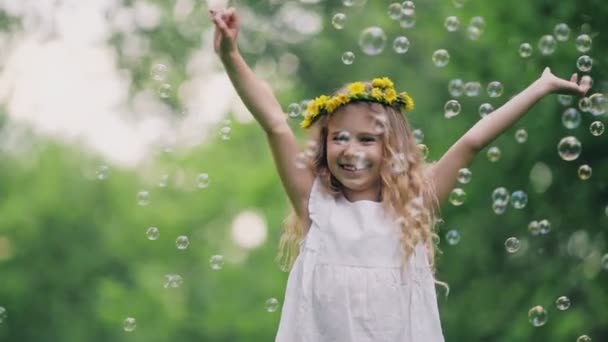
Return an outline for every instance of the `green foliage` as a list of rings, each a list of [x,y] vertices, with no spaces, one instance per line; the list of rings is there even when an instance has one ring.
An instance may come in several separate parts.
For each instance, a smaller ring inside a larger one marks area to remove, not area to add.
[[[263,132],[254,124],[234,123],[229,142],[215,138],[183,154],[166,154],[134,170],[111,167],[108,179],[96,180],[95,169],[104,163],[83,150],[24,134],[20,148],[1,150],[0,181],[0,305],[7,309],[7,318],[0,325],[0,341],[268,341],[274,339],[280,312],[265,312],[264,301],[272,296],[282,301],[287,274],[280,271],[274,261],[282,221],[289,207],[273,165]],[[599,341],[608,339],[607,270],[600,270],[600,259],[606,252],[608,189],[606,147],[607,134],[595,138],[587,131],[592,120],[607,120],[584,112],[580,127],[570,131],[561,125],[562,107],[554,95],[541,101],[531,112],[492,144],[503,151],[497,163],[488,162],[484,150],[471,166],[474,181],[462,186],[468,196],[464,206],[445,205],[441,213],[446,223],[439,228],[442,238],[449,229],[458,229],[462,236],[460,243],[452,246],[442,240],[437,276],[452,288],[447,298],[438,292],[444,334],[447,341],[573,341],[584,333]],[[297,56],[300,65],[296,74],[270,73],[262,76],[270,80],[287,79],[296,86],[276,89],[283,106],[334,90],[347,82],[389,75],[398,89],[409,92],[416,101],[416,110],[409,116],[414,127],[422,129],[430,152],[429,159],[436,160],[479,118],[477,108],[482,101],[498,107],[540,75],[544,65],[563,78],[576,71],[574,37],[583,32],[593,36],[593,92],[607,92],[608,33],[602,23],[608,15],[608,4],[601,0],[502,2],[469,0],[463,8],[455,8],[450,1],[416,1],[417,26],[406,30],[386,15],[387,2],[369,0],[365,8],[344,8],[339,1],[321,1],[316,4],[292,1],[250,1],[240,1],[240,10],[250,9],[266,26],[243,22],[242,39],[266,45],[261,53],[246,53],[247,62],[278,61],[286,52]],[[123,54],[125,38],[117,33],[110,42],[117,48],[121,65],[133,73],[133,90],[151,88],[150,65],[161,59],[171,64],[170,82],[175,85],[188,80],[187,62],[201,46],[201,37],[212,29],[203,3],[195,2],[193,12],[179,23],[172,18],[173,5],[163,1],[150,1],[164,9],[161,24],[156,30],[136,32],[150,41],[150,53],[138,60]],[[443,104],[450,99],[446,83],[455,78],[483,83],[498,80],[506,86],[502,98],[460,98],[462,114],[448,121],[443,116]],[[269,237],[263,247],[249,251],[240,250],[230,239],[231,221],[245,209],[255,210],[267,219]],[[277,17],[284,5],[319,14],[323,29],[319,34],[291,44],[279,38],[290,29]],[[490,195],[497,186],[528,192],[528,204],[522,211],[510,207],[504,215],[493,214]],[[357,45],[360,30],[371,25],[382,26],[388,36],[386,51],[374,57],[364,55]],[[568,41],[558,43],[557,52],[549,57],[538,54],[537,39],[562,21],[573,29]],[[556,154],[557,142],[565,135],[575,135],[584,145],[578,160],[567,163]],[[531,169],[540,161],[552,172],[552,184],[543,192],[536,192],[530,180]],[[466,38],[466,26],[473,16],[484,16],[487,26],[479,41]],[[541,304],[550,312],[547,324],[536,329],[528,321],[528,309]],[[528,222],[547,218],[553,225],[549,235],[530,236]],[[430,60],[434,50],[445,47],[452,57],[447,67],[437,69]],[[405,34],[411,42],[410,50],[401,56],[391,50],[392,39]],[[178,289],[163,288],[163,276],[169,273],[180,274],[185,281]],[[522,250],[512,256],[505,251],[504,241],[512,235],[521,238]],[[442,25],[446,15],[458,15],[462,28],[450,34]],[[534,46],[534,56],[526,61],[517,55],[519,44],[528,41]],[[221,271],[213,271],[207,263],[213,254],[224,254],[226,263]],[[332,29],[331,16],[342,11],[348,18],[345,30]],[[144,189],[151,191],[151,205],[138,207],[135,194]],[[576,176],[580,164],[592,165],[594,175],[585,182]],[[564,294],[572,300],[572,308],[558,312],[553,302]],[[212,181],[207,189],[196,188],[196,174],[206,171]],[[190,236],[190,247],[182,251],[175,248],[175,237],[184,234]],[[0,12],[0,28],[14,28],[17,19]],[[129,316],[137,318],[137,330],[125,333],[122,323]],[[357,54],[354,65],[341,64],[340,55],[349,50]],[[525,128],[530,138],[520,145],[512,137],[518,128]],[[144,232],[152,225],[160,228],[160,239],[150,242]],[[3,107],[0,117],[3,138],[9,134]],[[166,101],[177,110],[183,106],[175,95]],[[157,187],[161,175],[169,174],[169,186]],[[574,235],[588,241],[576,246]],[[203,53],[212,54],[207,44]],[[298,130],[300,141],[307,137]]]

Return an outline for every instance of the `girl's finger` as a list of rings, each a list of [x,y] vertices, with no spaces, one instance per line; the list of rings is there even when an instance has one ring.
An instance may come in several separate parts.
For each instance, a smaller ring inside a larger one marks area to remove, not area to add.
[[[573,73],[573,74],[570,79],[571,82],[577,83],[578,79],[578,77],[577,73]]]
[[[213,18],[213,21],[216,26],[221,32],[224,35],[228,35],[228,30],[229,30],[225,22],[221,19],[219,15],[216,14]]]

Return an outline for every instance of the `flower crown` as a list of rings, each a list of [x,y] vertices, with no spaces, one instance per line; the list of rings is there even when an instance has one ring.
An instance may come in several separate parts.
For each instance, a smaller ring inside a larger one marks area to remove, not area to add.
[[[390,106],[397,107],[406,111],[410,111],[414,109],[414,100],[405,92],[397,93],[391,80],[387,77],[375,78],[371,81],[371,89],[368,91],[364,82],[354,82],[347,85],[346,88],[347,92],[332,96],[322,95],[309,102],[304,115],[304,120],[299,124],[303,128],[308,128],[319,118],[323,115],[330,114],[340,107],[355,101],[361,101],[374,102]]]

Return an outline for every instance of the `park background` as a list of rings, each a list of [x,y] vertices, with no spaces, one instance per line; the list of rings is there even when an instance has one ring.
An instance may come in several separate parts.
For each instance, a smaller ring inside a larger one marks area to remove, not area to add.
[[[222,3],[197,0],[21,0],[4,0],[0,2],[0,310],[0,341],[272,341],[277,328],[287,275],[274,260],[283,219],[289,208],[262,132],[237,98],[213,49],[209,7],[221,8]],[[242,17],[241,51],[258,75],[272,86],[286,112],[307,100],[337,88],[346,82],[388,75],[416,100],[416,110],[409,115],[412,125],[423,133],[429,161],[436,160],[479,118],[478,108],[483,102],[498,107],[539,76],[546,65],[564,79],[577,70],[577,59],[584,54],[593,58],[591,93],[608,93],[608,3],[602,0],[531,1],[415,0],[415,18],[391,19],[388,0],[334,0],[242,0],[234,3]],[[583,334],[595,341],[608,341],[608,187],[607,134],[595,135],[589,131],[592,121],[607,123],[606,114],[582,112],[563,122],[563,113],[579,101],[551,94],[491,145],[501,149],[500,159],[491,162],[483,150],[470,167],[472,182],[458,185],[468,194],[459,207],[447,202],[442,207],[437,277],[451,286],[448,297],[438,286],[440,312],[446,341],[584,341]],[[494,213],[491,195],[496,187],[525,191],[528,203],[520,210],[509,204],[502,215]],[[374,25],[383,29],[387,44],[378,55],[366,55],[358,44],[361,31]],[[562,22],[571,29],[567,41],[557,41],[554,53],[542,55],[537,42]],[[579,157],[569,162],[559,157],[557,144],[565,136],[575,136],[583,146]],[[447,90],[450,79],[481,82],[480,96],[454,96]],[[461,102],[461,114],[447,119],[443,107],[451,98]],[[437,68],[431,56],[440,48],[450,53],[448,65]],[[500,81],[505,88],[501,97],[489,97],[485,90],[490,81]],[[583,54],[574,42],[581,33],[592,37],[592,48]],[[393,50],[394,38],[405,35],[411,44],[402,55]],[[449,15],[459,18],[459,29],[450,33],[443,24]],[[505,250],[505,241],[512,236],[521,242],[515,254]],[[534,48],[531,57],[521,58],[518,48],[527,41]],[[581,179],[577,172],[584,163],[593,169],[590,179]],[[546,219],[551,226],[540,233],[529,223]],[[338,30],[331,21],[338,12],[345,15],[344,27]],[[563,295],[571,301],[568,310],[557,309],[556,300]],[[546,314],[531,320],[528,311],[542,305]],[[486,27],[469,28],[473,17],[483,17]],[[353,64],[343,64],[342,57],[347,50],[355,55]],[[527,141],[515,140],[517,129],[526,129]],[[298,138],[305,148],[306,134],[298,131]],[[300,118],[288,119],[296,131]],[[186,235],[190,244],[175,241]]]

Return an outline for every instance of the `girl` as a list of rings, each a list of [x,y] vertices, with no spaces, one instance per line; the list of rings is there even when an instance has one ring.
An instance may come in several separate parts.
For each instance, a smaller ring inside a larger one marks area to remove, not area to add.
[[[447,198],[456,181],[458,170],[469,165],[476,154],[520,118],[539,100],[550,93],[560,91],[584,95],[591,86],[587,76],[578,84],[576,73],[567,81],[554,76],[547,67],[539,79],[490,115],[480,120],[449,149],[439,161],[427,167],[417,147],[405,112],[412,110],[414,103],[407,93],[398,93],[389,78],[378,78],[368,82],[353,82],[331,96],[322,95],[309,103],[302,126],[313,129],[314,142],[304,156],[310,157],[308,168],[295,160],[299,154],[297,142],[279,103],[268,86],[256,77],[239,53],[236,40],[239,29],[239,19],[234,9],[210,11],[215,27],[214,46],[238,94],[265,131],[283,186],[294,209],[280,242],[280,253],[290,270],[276,342],[314,342],[443,341],[434,286],[434,265],[433,220],[441,202]]]

